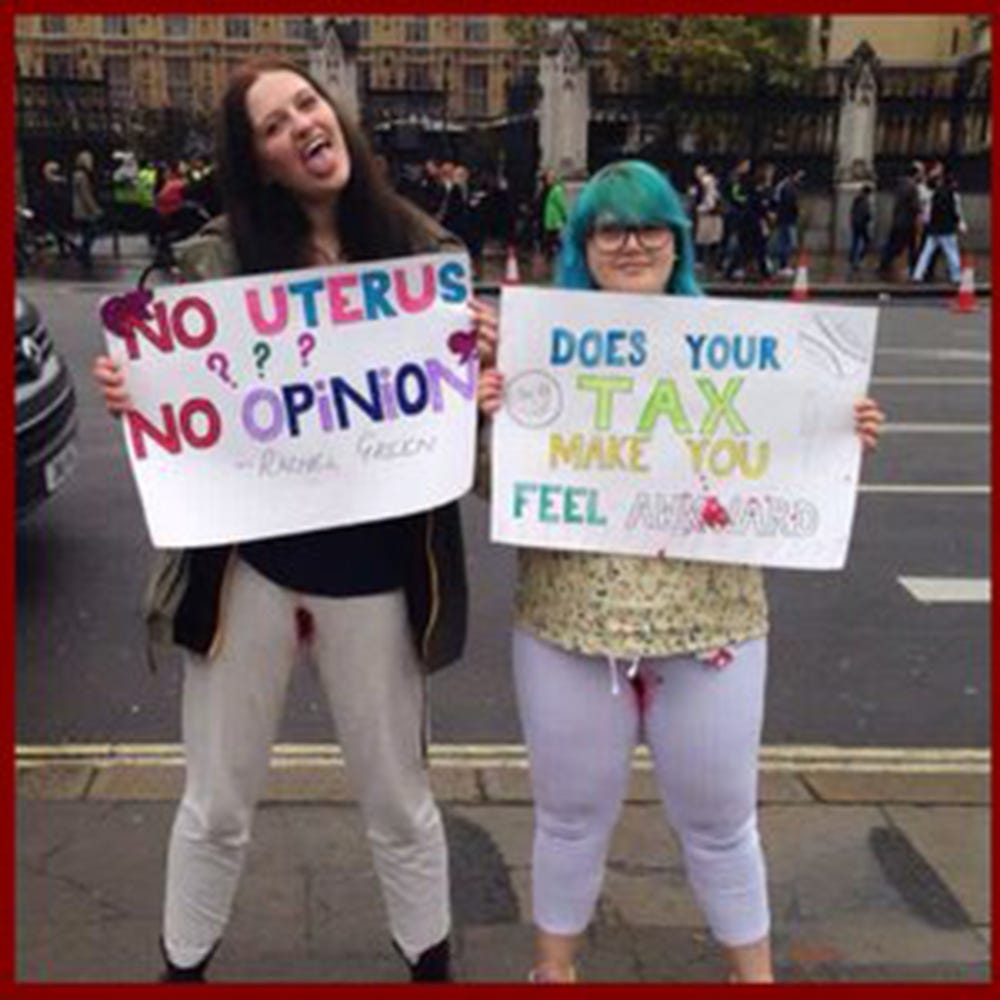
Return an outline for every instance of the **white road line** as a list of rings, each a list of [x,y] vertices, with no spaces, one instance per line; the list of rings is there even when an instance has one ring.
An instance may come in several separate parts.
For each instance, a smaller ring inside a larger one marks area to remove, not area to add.
[[[827,771],[962,774],[988,774],[990,766],[990,750],[978,748],[918,747],[914,748],[874,747],[839,747],[809,744],[764,746],[761,752],[761,766],[764,771],[822,770]],[[134,767],[180,766],[184,761],[180,744],[68,744],[64,745],[21,745],[16,748],[17,767],[34,770],[51,766]],[[429,754],[432,766],[466,768],[498,768],[525,769],[528,764],[525,746],[515,743],[490,744],[432,744]],[[286,770],[321,765],[342,766],[342,754],[337,744],[278,744],[272,750],[272,766]],[[649,749],[640,746],[633,757],[638,767],[650,767]]]
[[[894,484],[863,484],[859,486],[859,493],[876,494],[921,495],[987,495],[991,493],[991,486],[974,484],[970,485]]]
[[[935,434],[988,434],[992,431],[988,423],[978,424],[917,423],[886,423],[883,428],[883,433],[912,433]]]
[[[991,382],[990,378],[971,376],[938,377],[928,376],[876,376],[870,379],[871,385],[914,386],[988,386]]]
[[[989,351],[948,348],[942,349],[902,348],[887,348],[876,349],[876,355],[884,355],[905,356],[945,361],[971,361],[989,363],[991,355]]]
[[[990,603],[990,578],[898,577],[899,583],[918,601],[924,604],[947,603]]]

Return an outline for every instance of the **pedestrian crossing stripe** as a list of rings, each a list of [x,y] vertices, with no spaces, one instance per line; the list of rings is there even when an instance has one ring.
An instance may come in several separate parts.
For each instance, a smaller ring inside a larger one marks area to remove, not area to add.
[[[870,379],[870,385],[903,386],[989,386],[991,382],[990,378],[975,376],[875,376]]]
[[[901,585],[918,601],[923,604],[956,603],[974,604],[991,603],[990,578],[959,578],[903,576],[898,578]]]
[[[991,486],[981,484],[953,485],[919,484],[868,484],[862,483],[859,487],[859,492],[866,494],[935,495],[986,495],[991,493]]]
[[[919,434],[991,434],[990,424],[986,423],[886,423],[883,428],[883,432],[889,434],[898,433]]]

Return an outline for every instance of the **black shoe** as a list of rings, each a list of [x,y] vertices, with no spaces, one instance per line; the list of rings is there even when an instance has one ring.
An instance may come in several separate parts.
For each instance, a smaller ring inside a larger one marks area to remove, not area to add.
[[[197,965],[189,967],[180,967],[173,964],[167,954],[162,937],[159,943],[165,967],[158,980],[162,983],[206,983],[205,972],[218,947],[218,941],[209,952]]]
[[[410,978],[412,982],[452,982],[450,963],[450,945],[448,937],[422,952],[414,963],[407,959],[398,944],[394,941],[393,946],[405,960],[410,972]]]

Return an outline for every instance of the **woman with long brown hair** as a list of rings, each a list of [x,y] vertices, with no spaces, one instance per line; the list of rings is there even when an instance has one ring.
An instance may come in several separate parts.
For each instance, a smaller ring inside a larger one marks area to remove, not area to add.
[[[189,552],[189,583],[174,619],[173,636],[184,652],[183,720],[187,781],[170,839],[162,946],[168,981],[200,980],[225,928],[247,848],[254,808],[266,781],[270,747],[277,733],[287,681],[300,644],[308,643],[329,699],[349,778],[359,800],[385,901],[394,945],[407,961],[413,980],[448,980],[450,915],[447,852],[440,814],[431,793],[424,750],[425,674],[457,659],[464,643],[466,608],[464,561],[457,503],[406,517]],[[219,170],[226,214],[178,249],[178,262],[187,278],[205,279],[385,258],[456,247],[455,238],[391,190],[358,129],[316,81],[294,64],[266,59],[238,69],[223,98],[219,126]],[[107,356],[97,359],[94,372],[110,410],[118,414],[130,407],[123,371]]]

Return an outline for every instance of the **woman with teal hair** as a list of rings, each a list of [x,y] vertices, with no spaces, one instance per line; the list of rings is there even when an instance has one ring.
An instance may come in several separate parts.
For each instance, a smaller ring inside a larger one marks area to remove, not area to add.
[[[628,786],[633,748],[645,736],[664,810],[679,839],[690,885],[716,940],[724,947],[732,982],[773,981],[766,873],[757,822],[757,763],[763,717],[768,613],[761,570],[757,567],[609,554],[520,548],[512,651],[516,694],[530,760],[535,812],[532,876],[535,943],[534,982],[572,982],[576,977],[574,959],[600,893],[609,843]],[[648,162],[624,161],[602,168],[579,193],[565,230],[556,283],[562,287],[648,294],[701,295],[694,277],[690,224],[668,179]],[[493,365],[493,344],[484,344],[479,407],[489,417],[502,405],[503,378]],[[866,447],[875,447],[883,415],[872,400],[855,405],[855,428]]]
[[[609,223],[617,227],[637,226],[637,233],[668,229],[673,246],[673,265],[670,269],[666,286],[654,290],[683,295],[702,295],[694,274],[694,255],[690,222],[685,213],[680,198],[668,179],[654,166],[644,161],[630,160],[611,164],[598,172],[580,192],[564,231],[562,251],[557,263],[555,284],[563,288],[595,289],[601,286],[587,261],[588,238],[600,227],[606,229]]]

